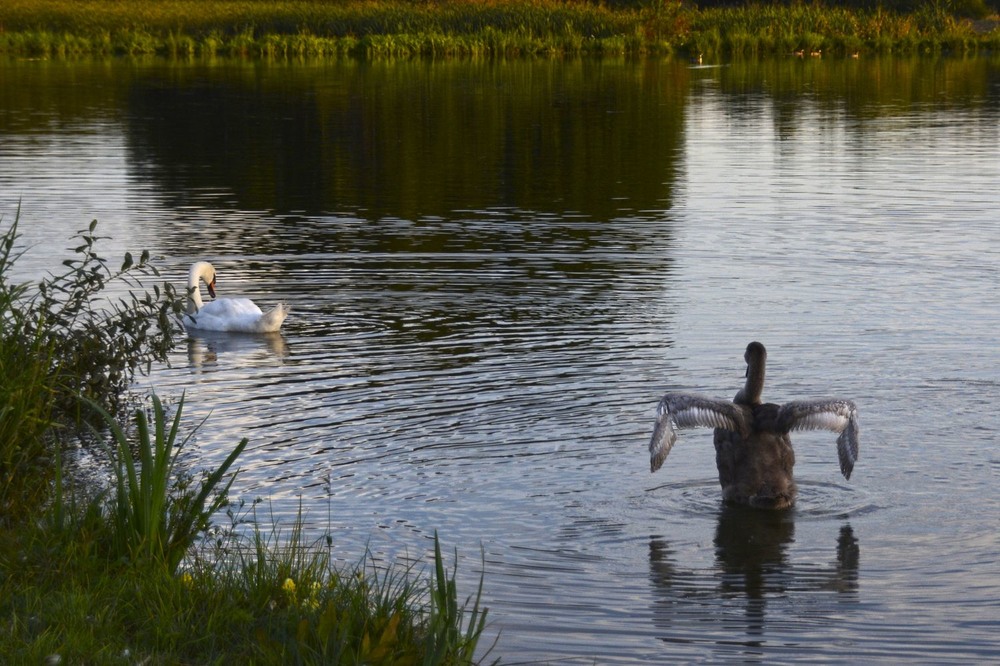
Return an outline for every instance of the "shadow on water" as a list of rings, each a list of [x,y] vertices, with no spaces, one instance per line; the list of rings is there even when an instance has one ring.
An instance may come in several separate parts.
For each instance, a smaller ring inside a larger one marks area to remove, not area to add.
[[[706,569],[690,568],[677,561],[677,555],[666,538],[655,534],[649,538],[650,579],[654,594],[653,618],[663,642],[672,644],[707,643],[723,653],[754,661],[766,656],[766,648],[780,642],[781,626],[792,620],[809,621],[796,615],[798,608],[810,609],[822,616],[829,614],[831,604],[836,604],[838,612],[843,612],[843,603],[858,603],[860,546],[851,526],[848,522],[841,524],[832,545],[828,563],[819,565],[800,560],[789,551],[795,540],[796,511],[762,511],[743,507],[725,506],[720,509],[714,539],[714,562]]]

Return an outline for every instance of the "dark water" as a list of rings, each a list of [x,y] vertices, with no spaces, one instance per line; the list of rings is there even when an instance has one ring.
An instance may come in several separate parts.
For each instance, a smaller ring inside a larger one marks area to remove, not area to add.
[[[212,465],[248,435],[236,495],[263,498],[283,525],[302,504],[316,537],[330,533],[338,556],[354,563],[368,547],[380,561],[423,559],[435,529],[459,554],[460,582],[472,593],[485,555],[485,596],[503,661],[564,663],[868,661],[983,662],[1000,659],[999,515],[1000,296],[1000,65],[996,60],[789,61],[697,68],[671,62],[573,61],[295,64],[7,61],[0,65],[0,211],[8,224],[21,201],[25,278],[57,265],[72,233],[98,217],[107,256],[149,248],[169,279],[180,282],[196,258],[215,262],[221,292],[291,305],[281,337],[194,336],[141,384],[173,402],[186,390],[191,424],[210,414],[191,451],[191,465]],[[754,338],[770,348],[767,399],[843,396],[857,401],[862,419],[862,456],[849,483],[839,475],[833,436],[807,432],[795,438],[800,501],[793,512],[770,514],[720,507],[710,430],[684,432],[662,471],[650,476],[646,448],[657,398],[668,388],[731,397],[743,380],[742,350]]]

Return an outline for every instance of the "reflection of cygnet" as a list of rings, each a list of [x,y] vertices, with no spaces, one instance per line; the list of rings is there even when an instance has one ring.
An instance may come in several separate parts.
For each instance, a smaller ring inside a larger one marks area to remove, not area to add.
[[[797,489],[792,474],[795,458],[788,432],[795,430],[829,430],[839,434],[837,441],[841,472],[849,480],[859,449],[859,424],[855,405],[852,401],[835,399],[790,402],[783,405],[761,402],[767,352],[760,342],[748,344],[744,357],[747,363],[746,383],[731,402],[691,394],[671,393],[665,394],[658,405],[656,426],[649,445],[652,472],[660,468],[676,439],[676,428],[715,427],[714,440],[719,477],[724,501],[764,508],[786,508],[794,503]]]
[[[210,262],[200,261],[192,265],[189,272],[187,313],[183,319],[185,327],[189,330],[205,330],[227,332],[261,333],[278,331],[289,312],[283,303],[278,304],[265,314],[252,300],[245,298],[220,298],[203,304],[200,292],[200,281],[204,279],[210,296],[215,299],[216,271]]]

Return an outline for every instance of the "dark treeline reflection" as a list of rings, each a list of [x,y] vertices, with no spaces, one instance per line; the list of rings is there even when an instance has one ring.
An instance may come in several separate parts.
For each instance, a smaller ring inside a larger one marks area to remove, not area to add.
[[[574,211],[599,220],[667,208],[680,154],[687,67],[654,62],[635,63],[581,60],[555,61],[344,62],[293,66],[241,63],[214,66],[165,67],[134,81],[129,104],[129,140],[142,177],[160,185],[168,201],[182,206],[193,193],[221,190],[232,194],[236,208],[306,214],[354,212],[365,219],[451,217],[455,211],[514,207],[544,212]]]
[[[772,99],[782,133],[800,130],[803,97],[828,110],[860,118],[912,113],[928,106],[989,109],[1000,115],[1000,67],[994,58],[947,58],[831,60],[787,58],[739,62],[711,69],[689,69],[684,62],[605,60],[335,62],[282,64],[241,61],[177,62],[150,60],[0,62],[0,133],[23,134],[109,121],[126,124],[130,170],[169,205],[232,208],[282,214],[340,214],[366,219],[453,219],[463,211],[513,208],[556,214],[576,212],[596,220],[653,215],[668,209],[682,155],[685,102],[707,80],[728,99],[731,113],[738,115],[748,95]]]

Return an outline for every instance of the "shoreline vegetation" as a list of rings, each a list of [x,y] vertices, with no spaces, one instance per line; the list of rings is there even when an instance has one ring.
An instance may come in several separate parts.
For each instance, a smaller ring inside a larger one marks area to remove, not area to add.
[[[228,496],[247,440],[239,441],[218,468],[197,472],[186,469],[178,458],[197,430],[182,420],[184,396],[166,406],[158,397],[132,394],[134,376],[165,360],[181,329],[176,318],[185,299],[168,284],[150,284],[159,275],[145,251],[137,258],[127,252],[120,266],[100,257],[96,220],[77,234],[63,268],[33,284],[10,281],[18,257],[18,218],[0,233],[0,653],[7,664],[469,664],[490,654],[476,654],[488,612],[482,605],[483,573],[475,593],[461,600],[456,584],[457,566],[447,570],[436,532],[428,572],[409,565],[379,564],[370,553],[353,567],[335,563],[331,517],[326,537],[310,543],[303,538],[303,515],[282,528],[257,511],[262,500],[231,502]],[[108,297],[108,286],[127,284],[129,298]],[[82,473],[71,462],[82,455],[97,472]]]
[[[681,55],[716,59],[781,55],[921,54],[925,53],[994,54],[1000,51],[1000,19],[988,0],[917,0],[912,4],[874,3],[859,6],[815,3],[751,3],[713,6],[656,0],[590,2],[583,0],[346,0],[340,3],[311,0],[6,0],[0,6],[0,54],[34,58],[87,56],[152,55],[174,58],[212,57],[216,56],[281,59],[295,58],[500,57],[595,55]]]

